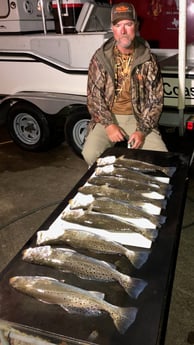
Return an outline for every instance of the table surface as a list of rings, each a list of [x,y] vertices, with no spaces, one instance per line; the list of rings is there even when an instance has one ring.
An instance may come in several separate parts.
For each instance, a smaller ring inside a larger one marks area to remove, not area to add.
[[[125,258],[112,255],[109,261],[117,261],[123,272],[132,276],[146,280],[148,284],[145,289],[136,300],[129,297],[117,282],[106,283],[83,280],[69,273],[60,272],[51,268],[30,264],[22,261],[21,254],[24,248],[36,246],[36,232],[0,275],[0,319],[23,326],[28,326],[35,330],[50,332],[55,335],[64,336],[68,344],[68,339],[75,339],[74,344],[85,344],[116,345],[150,345],[163,344],[164,340],[176,261],[186,196],[189,165],[189,157],[180,153],[166,153],[154,151],[138,150],[130,150],[118,147],[106,151],[102,156],[113,155],[119,156],[123,154],[127,157],[165,166],[176,166],[177,169],[170,182],[173,188],[172,194],[168,200],[167,207],[165,211],[166,221],[159,230],[158,237],[151,247],[147,262],[138,271]],[[13,289],[9,284],[9,278],[18,275],[39,275],[50,276],[70,284],[91,290],[97,290],[105,293],[106,300],[113,304],[121,306],[133,306],[139,308],[136,319],[123,336],[118,333],[109,315],[104,313],[97,317],[89,317],[82,315],[69,314],[58,306],[42,303]],[[63,201],[37,231],[47,229],[65,208],[68,202],[77,192],[78,188],[85,183],[94,171],[95,164],[81,179]],[[96,340],[89,340],[90,334],[98,334]],[[102,255],[99,257],[106,260],[107,256]]]

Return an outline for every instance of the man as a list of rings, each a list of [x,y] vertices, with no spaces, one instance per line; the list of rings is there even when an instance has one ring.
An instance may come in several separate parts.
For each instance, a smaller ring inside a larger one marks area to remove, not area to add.
[[[138,24],[137,19],[137,15],[133,5],[128,3],[122,3],[112,6],[111,17],[113,36],[107,41],[96,51],[91,60],[88,73],[88,84],[87,97],[88,109],[91,115],[91,119],[88,129],[88,134],[85,141],[82,153],[85,160],[90,167],[96,160],[106,149],[115,145],[115,143],[128,139],[128,143],[132,149],[137,149],[141,148],[151,150],[168,151],[157,129],[159,120],[163,105],[163,84],[158,63],[155,57],[151,52],[147,42],[137,35]]]

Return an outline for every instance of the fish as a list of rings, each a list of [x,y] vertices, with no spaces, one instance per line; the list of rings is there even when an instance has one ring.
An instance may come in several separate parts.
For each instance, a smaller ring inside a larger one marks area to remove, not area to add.
[[[76,249],[85,249],[91,252],[97,253],[112,254],[117,254],[125,256],[131,263],[134,267],[138,269],[142,267],[147,260],[149,255],[149,251],[138,251],[130,250],[124,246],[115,241],[109,240],[104,236],[97,234],[95,234],[85,230],[69,229],[65,229],[62,234],[63,235],[55,236],[54,234],[48,238],[48,231],[39,231],[37,234],[37,242],[36,240],[37,245],[54,244],[68,244],[72,247]]]
[[[40,335],[39,337],[37,332],[33,334],[31,333],[33,332],[28,333],[26,328],[20,327],[21,331],[15,328],[16,324],[15,325],[15,326],[8,325],[7,321],[6,323],[1,321],[0,332],[0,344],[3,345],[32,345],[56,345],[56,341],[55,344],[51,339],[49,340],[45,338],[45,335],[39,333]],[[64,343],[59,343],[62,345],[67,345],[67,343],[62,342]]]
[[[145,212],[136,208],[129,207],[129,205],[124,202],[120,201],[117,201],[109,198],[103,197],[101,197],[93,200],[86,209],[90,211],[99,212],[104,214],[104,213],[109,215],[121,217],[132,225],[137,227],[148,228],[154,228],[159,227],[165,222],[166,218],[165,216],[159,215],[152,215]]]
[[[161,172],[170,177],[172,177],[176,171],[176,167],[174,166],[161,166],[143,161],[138,160],[129,158],[127,158],[123,155],[118,157],[114,156],[107,156],[102,158],[98,158],[97,161],[97,166],[103,166],[107,165],[112,164],[116,167],[122,167],[133,170],[143,172]]]
[[[64,272],[68,272],[74,274],[80,278],[83,279],[99,281],[108,282],[117,281],[124,289],[128,295],[132,298],[137,298],[143,290],[148,283],[143,280],[138,278],[134,278],[122,273],[117,270],[115,265],[108,263],[105,261],[99,260],[83,254],[78,253],[74,250],[67,248],[53,248],[49,245],[45,246],[25,249],[23,252],[23,260],[32,263],[37,264],[44,265],[55,268]]]
[[[168,177],[160,177],[153,175],[148,175],[140,172],[129,170],[131,169],[124,168],[114,167],[114,165],[107,165],[105,166],[96,168],[95,171],[96,176],[100,175],[107,176],[113,176],[126,178],[133,179],[136,181],[141,181],[149,183],[152,183],[153,181],[157,181],[157,182],[160,186],[163,184],[169,184],[170,180],[170,178]]]
[[[133,191],[137,192],[142,193],[149,198],[156,199],[164,199],[172,194],[172,187],[169,183],[169,185],[160,185],[156,182],[146,181],[144,182],[140,180],[138,181],[134,179],[105,175],[106,176],[100,175],[97,176],[93,175],[88,179],[88,183],[90,184],[99,186],[100,185],[107,185],[111,187],[124,190],[129,192]]]
[[[129,222],[125,221],[121,218],[119,219],[112,216],[96,212],[88,211],[81,209],[72,210],[66,209],[61,213],[61,219],[72,224],[78,224],[83,226],[90,227],[103,230],[107,230],[110,232],[121,232],[132,233],[136,232],[142,235],[153,242],[158,236],[158,231],[159,230],[155,229],[136,228],[133,225],[131,229]]]
[[[18,291],[34,298],[44,303],[58,305],[67,312],[82,313],[86,315],[99,315],[101,311],[107,312],[112,319],[116,328],[120,334],[124,334],[133,323],[135,321],[138,310],[136,307],[120,307],[107,302],[102,298],[105,296],[98,292],[91,292],[60,281],[51,277],[37,276],[14,276],[9,279],[9,284]]]
[[[75,208],[76,206],[81,207],[85,199],[84,194],[88,197],[88,203],[85,201],[86,204],[92,202],[94,198],[105,197],[115,200],[125,202],[123,203],[129,204],[130,202],[131,207],[137,208],[142,210],[148,213],[157,215],[161,213],[161,210],[166,208],[167,203],[167,199],[152,199],[152,200],[143,193],[134,192],[132,193],[124,190],[120,190],[116,188],[110,187],[107,184],[98,186],[96,185],[85,184],[78,189],[78,192],[75,197],[71,201],[71,209],[73,204]],[[79,202],[80,199],[80,204]]]

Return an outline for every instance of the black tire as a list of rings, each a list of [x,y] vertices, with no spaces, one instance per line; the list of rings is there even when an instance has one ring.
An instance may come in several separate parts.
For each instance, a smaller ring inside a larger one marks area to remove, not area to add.
[[[82,106],[83,107],[78,107],[69,113],[66,123],[65,128],[65,134],[66,140],[69,145],[78,156],[82,157],[82,155],[81,154],[85,138],[88,124],[91,118],[89,113],[86,107]]]
[[[50,131],[48,122],[45,114],[39,109],[33,105],[26,102],[16,102],[10,109],[8,113],[7,120],[7,125],[10,135],[15,143],[23,149],[30,151],[39,151],[48,150],[50,143]]]

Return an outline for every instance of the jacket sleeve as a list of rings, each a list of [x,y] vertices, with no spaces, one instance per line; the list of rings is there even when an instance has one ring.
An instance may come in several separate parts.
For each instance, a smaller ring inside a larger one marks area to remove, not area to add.
[[[160,116],[162,111],[163,105],[163,82],[159,66],[155,57],[156,56],[151,55],[151,59],[143,65],[141,70],[136,69],[135,78],[135,83],[134,81],[136,91],[135,93],[136,101],[138,98],[138,101],[132,103],[135,104],[135,109],[137,124],[137,130],[142,131],[145,135],[149,134],[155,127],[157,129]]]
[[[89,112],[90,113],[93,125],[96,123],[100,123],[106,127],[114,122],[110,108],[110,100],[107,94],[107,90],[109,90],[110,82],[110,76],[109,79],[107,73],[102,64],[101,65],[95,54],[92,58],[89,67],[88,73],[87,94],[87,104]],[[113,87],[110,88],[113,90]]]

